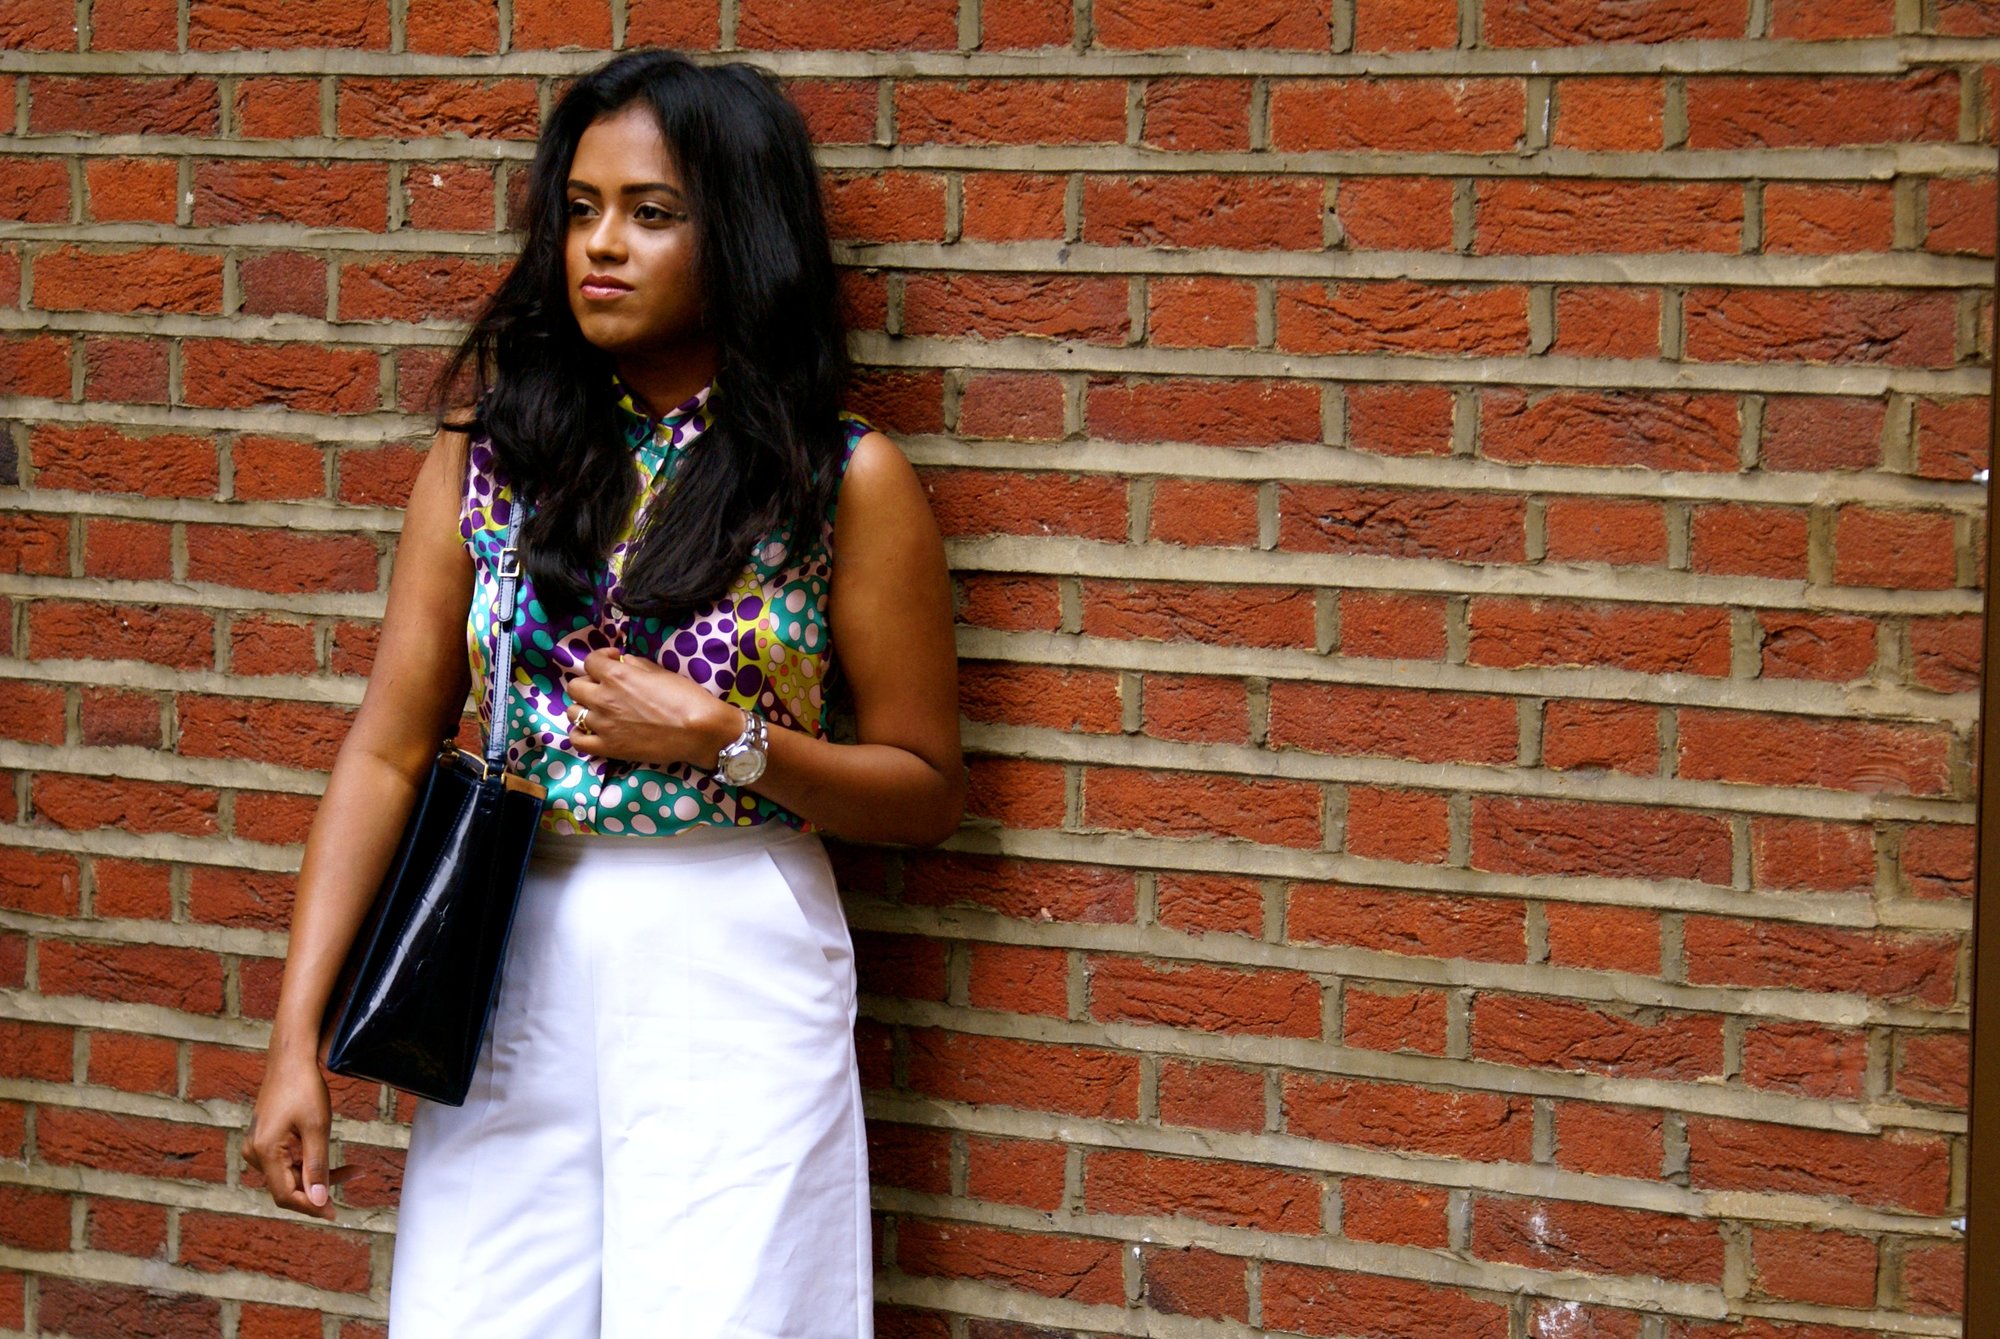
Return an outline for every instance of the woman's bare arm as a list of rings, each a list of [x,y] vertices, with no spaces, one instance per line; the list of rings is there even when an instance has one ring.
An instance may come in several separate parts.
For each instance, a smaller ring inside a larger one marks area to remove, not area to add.
[[[467,463],[465,434],[446,429],[440,431],[415,480],[397,547],[379,644],[361,705],[336,757],[305,846],[293,910],[289,949],[270,1045],[273,1057],[315,1056],[320,1053],[322,1017],[335,980],[398,842],[403,825],[442,741],[455,735],[470,685],[465,636],[475,568],[458,532],[458,514]]]
[[[962,821],[966,786],[961,750],[953,598],[944,545],[919,477],[898,446],[881,432],[869,432],[857,445],[842,485],[833,544],[834,559],[828,614],[835,654],[853,694],[857,743],[838,743],[781,727],[769,730],[767,769],[751,789],[843,838],[931,845],[950,837]],[[723,714],[711,741],[717,750],[736,736],[742,717],[732,709]]]

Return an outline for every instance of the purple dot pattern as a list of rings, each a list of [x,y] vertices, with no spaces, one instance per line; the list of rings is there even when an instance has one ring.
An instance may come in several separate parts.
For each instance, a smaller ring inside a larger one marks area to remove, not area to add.
[[[648,763],[598,757],[578,751],[569,740],[565,681],[594,649],[614,646],[683,674],[723,700],[764,716],[771,725],[825,737],[823,681],[833,651],[827,616],[838,489],[811,544],[800,544],[789,523],[764,538],[726,594],[676,627],[626,613],[621,607],[623,562],[646,496],[656,483],[670,495],[681,462],[713,420],[713,382],[660,418],[649,417],[615,376],[621,424],[641,486],[586,609],[565,621],[550,618],[525,571],[520,575],[506,768],[546,787],[542,831],[661,837],[699,825],[748,825],[772,821],[815,832],[817,825],[749,789],[733,787],[687,762]],[[497,594],[497,563],[514,498],[490,439],[475,435],[458,527],[475,563],[475,591],[467,628],[468,651],[474,684],[486,682]],[[858,440],[875,426],[857,414],[841,411],[846,443],[838,465],[843,478]],[[483,735],[491,736],[491,704],[482,692],[478,711]]]

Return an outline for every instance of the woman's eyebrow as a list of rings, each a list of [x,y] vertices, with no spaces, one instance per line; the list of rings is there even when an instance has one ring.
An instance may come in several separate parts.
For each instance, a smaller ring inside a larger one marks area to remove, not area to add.
[[[620,193],[626,195],[640,194],[649,191],[659,191],[679,197],[683,194],[678,187],[666,182],[642,182],[628,184],[622,188]],[[567,183],[567,188],[600,195],[598,188],[586,182],[572,178]]]

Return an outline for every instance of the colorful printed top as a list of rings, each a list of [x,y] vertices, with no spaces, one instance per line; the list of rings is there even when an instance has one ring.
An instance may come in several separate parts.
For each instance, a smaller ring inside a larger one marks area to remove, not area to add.
[[[838,487],[810,544],[794,545],[788,524],[757,546],[728,594],[675,627],[621,610],[623,556],[655,478],[670,486],[687,451],[710,425],[711,384],[660,418],[650,418],[616,377],[620,418],[641,485],[585,612],[559,623],[544,609],[525,570],[520,574],[506,767],[541,783],[548,791],[540,827],[548,832],[662,836],[700,825],[747,825],[776,820],[808,832],[817,825],[747,788],[737,788],[684,761],[655,765],[580,753],[569,743],[565,677],[579,672],[591,650],[614,646],[684,674],[730,703],[762,715],[773,725],[825,736],[823,681],[833,648],[826,618]],[[488,437],[474,435],[459,530],[474,559],[476,575],[467,635],[474,690],[487,680],[498,566],[513,495]],[[845,445],[838,464],[843,478],[856,444],[874,425],[844,410]],[[481,731],[491,731],[490,700],[480,691]]]

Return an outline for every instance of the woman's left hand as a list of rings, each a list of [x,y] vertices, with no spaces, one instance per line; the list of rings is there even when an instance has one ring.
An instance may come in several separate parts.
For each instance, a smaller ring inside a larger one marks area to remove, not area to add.
[[[719,749],[738,735],[743,721],[741,712],[685,676],[644,657],[626,655],[617,648],[601,648],[588,653],[580,673],[568,677],[565,685],[569,700],[564,712],[571,722],[570,741],[580,753],[641,762],[685,762],[704,769],[714,766]],[[576,728],[577,717],[584,716],[583,729]]]

